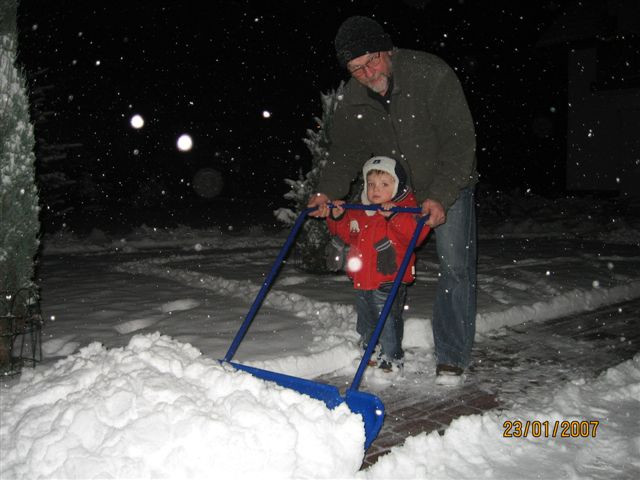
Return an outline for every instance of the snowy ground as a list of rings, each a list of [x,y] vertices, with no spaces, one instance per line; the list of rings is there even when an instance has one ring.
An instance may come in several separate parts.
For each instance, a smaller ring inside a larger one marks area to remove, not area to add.
[[[47,321],[43,335],[44,362],[35,370],[25,370],[20,380],[6,378],[1,392],[0,471],[1,478],[154,478],[253,477],[256,471],[267,477],[382,478],[488,478],[589,476],[597,478],[634,477],[640,470],[640,360],[638,356],[595,379],[576,377],[550,394],[539,394],[511,410],[466,417],[454,422],[442,437],[436,433],[413,437],[365,471],[358,472],[364,453],[360,418],[342,410],[328,411],[323,405],[224,368],[215,360],[223,357],[287,234],[255,228],[230,232],[224,225],[208,230],[141,228],[117,239],[99,231],[84,239],[65,234],[45,238],[41,280],[44,314]],[[552,203],[533,197],[526,201],[508,202],[509,210],[481,217],[479,247],[478,339],[503,327],[544,320],[640,297],[640,236],[636,217],[619,216],[617,211],[574,200]],[[351,287],[343,275],[310,276],[287,263],[233,360],[304,378],[353,375],[359,358]],[[361,390],[392,397],[395,386],[435,389],[430,319],[437,274],[433,241],[419,252],[418,281],[410,290],[405,330],[406,366],[403,375],[367,370]],[[572,425],[595,428],[581,422],[600,421],[592,438],[527,438],[518,443],[502,437],[504,420],[510,418],[547,421],[551,429],[562,421],[577,421]]]

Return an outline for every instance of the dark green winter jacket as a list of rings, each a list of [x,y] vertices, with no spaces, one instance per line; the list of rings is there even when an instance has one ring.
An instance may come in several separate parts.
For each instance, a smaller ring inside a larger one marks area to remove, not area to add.
[[[393,68],[393,85],[389,114],[380,101],[368,95],[368,89],[352,78],[345,86],[345,92],[336,109],[329,132],[330,144],[328,161],[321,174],[317,191],[325,193],[332,199],[339,199],[347,194],[351,180],[355,178],[366,160],[373,156],[389,156],[402,162],[410,176],[412,186],[419,203],[428,198],[440,201],[447,210],[458,197],[460,190],[477,182],[474,125],[459,80],[451,68],[440,58],[428,53],[397,48],[392,56]]]

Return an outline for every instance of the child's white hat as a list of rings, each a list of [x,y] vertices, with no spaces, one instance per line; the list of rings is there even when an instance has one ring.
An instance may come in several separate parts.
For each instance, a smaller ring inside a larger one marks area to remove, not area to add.
[[[395,182],[392,200],[396,201],[404,199],[409,190],[407,183],[407,177],[404,169],[399,162],[389,157],[383,156],[376,156],[369,159],[363,166],[363,176],[364,188],[361,197],[362,203],[366,205],[370,204],[367,194],[367,175],[372,170],[380,170],[386,172],[394,178]]]

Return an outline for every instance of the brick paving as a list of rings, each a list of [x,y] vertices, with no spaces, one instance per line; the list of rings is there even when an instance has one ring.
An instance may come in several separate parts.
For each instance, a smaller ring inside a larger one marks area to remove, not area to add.
[[[456,418],[467,415],[479,414],[485,411],[498,407],[499,403],[494,394],[482,391],[475,386],[466,386],[457,390],[457,396],[452,399],[441,400],[427,399],[420,399],[416,401],[393,401],[385,403],[386,413],[385,422],[379,435],[367,452],[363,465],[364,469],[377,461],[378,457],[387,453],[392,447],[404,443],[405,437],[417,435],[422,432],[443,431]]]
[[[494,409],[507,409],[516,402],[522,402],[528,392],[542,390],[551,391],[571,379],[596,377],[601,372],[630,358],[640,351],[640,299],[589,312],[539,323],[527,323],[510,328],[504,328],[486,335],[476,343],[474,350],[474,363],[470,369],[465,384],[457,388],[435,386],[432,374],[423,374],[423,384],[404,389],[395,385],[392,391],[374,392],[385,402],[386,418],[381,431],[366,453],[362,468],[368,467],[393,447],[404,443],[405,438],[424,432],[444,431],[453,419],[466,415],[479,414]]]

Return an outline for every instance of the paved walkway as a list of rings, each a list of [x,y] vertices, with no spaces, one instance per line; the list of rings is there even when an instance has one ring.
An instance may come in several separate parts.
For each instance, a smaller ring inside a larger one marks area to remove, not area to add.
[[[398,389],[396,384],[385,400],[385,391],[375,392],[385,402],[386,416],[382,430],[367,452],[362,467],[367,468],[392,447],[403,443],[405,438],[423,432],[444,431],[453,419],[466,415],[477,414],[496,408],[508,408],[515,403],[525,403],[527,394],[540,389],[551,391],[571,379],[594,377],[603,371],[632,357],[640,351],[640,299],[594,311],[540,323],[528,323],[492,332],[477,342],[474,351],[474,363],[463,386],[455,388],[438,387],[430,380],[432,390],[425,384],[420,391],[425,391],[424,395],[416,395],[416,388]]]

